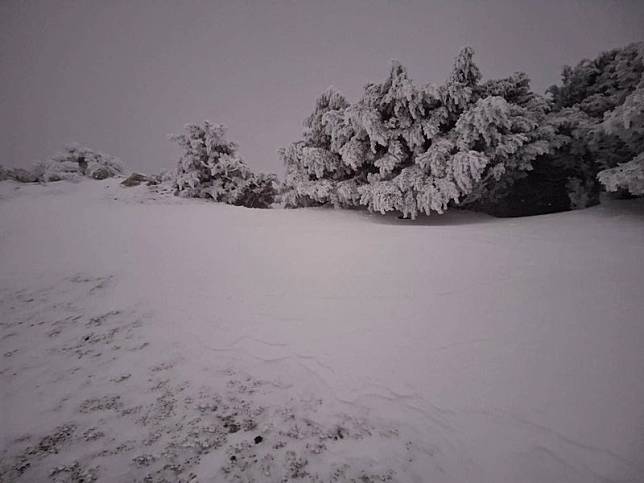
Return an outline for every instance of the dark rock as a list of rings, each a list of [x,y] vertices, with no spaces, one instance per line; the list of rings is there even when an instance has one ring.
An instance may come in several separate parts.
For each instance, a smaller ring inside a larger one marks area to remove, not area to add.
[[[114,176],[113,175],[112,171],[105,167],[98,167],[91,172],[91,176],[93,179],[100,180],[106,179],[112,176]]]
[[[139,173],[134,172],[130,176],[121,182],[121,185],[125,187],[132,187],[140,185],[142,183],[147,182],[149,186],[149,184],[154,181],[154,180],[147,176]]]
[[[263,440],[263,437],[261,436],[256,436],[254,439],[254,443],[256,444],[260,444]]]

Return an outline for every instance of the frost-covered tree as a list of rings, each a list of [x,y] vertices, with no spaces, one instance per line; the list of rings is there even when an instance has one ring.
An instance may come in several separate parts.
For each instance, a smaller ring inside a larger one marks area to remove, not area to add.
[[[538,129],[549,131],[550,151],[535,162],[531,171],[527,172],[525,177],[518,179],[504,197],[500,198],[491,210],[495,214],[509,216],[539,214],[567,210],[573,208],[582,208],[598,202],[598,189],[595,177],[597,171],[594,160],[588,151],[589,133],[588,127],[592,123],[587,114],[576,108],[567,108],[559,111],[551,111],[540,121]]]
[[[644,195],[644,153],[641,153],[630,161],[619,165],[617,167],[601,171],[598,175],[599,181],[605,186],[608,191],[617,191],[624,190],[632,195],[639,196]]]
[[[597,173],[601,170],[614,167],[630,160],[639,152],[625,137],[619,135],[620,129],[612,122],[612,129],[604,119],[619,120],[622,108],[640,83],[644,66],[642,62],[642,44],[633,44],[626,47],[606,52],[592,60],[585,59],[573,67],[564,67],[561,84],[547,89],[551,99],[552,108],[540,126],[554,130],[553,146],[554,152],[541,157],[526,177],[517,181],[507,195],[499,200],[492,211],[501,214],[535,214],[589,206],[599,202],[600,185],[597,180]],[[500,88],[505,90],[505,85],[497,83],[492,92]]]
[[[443,213],[451,206],[463,204],[484,206],[503,194],[524,173],[530,170],[537,158],[550,152],[556,143],[555,129],[544,122],[549,107],[545,99],[531,92],[525,75],[517,74],[511,78],[479,84],[481,75],[473,60],[473,49],[465,48],[456,58],[452,72],[445,84],[437,87],[433,85],[416,86],[402,65],[394,62],[387,78],[381,83],[368,84],[359,100],[351,105],[334,90],[327,90],[316,102],[313,114],[306,120],[304,138],[280,151],[286,165],[285,204],[293,207],[328,203],[338,206],[364,206],[381,213],[396,211],[413,218],[419,213]]]
[[[601,131],[606,134],[616,136],[631,153],[641,154],[644,150],[644,74],[638,87],[634,90],[625,98],[624,102],[611,111],[604,114],[603,120],[600,126]]]
[[[285,165],[286,173],[281,196],[286,207],[308,206],[327,203],[342,204],[337,195],[336,182],[351,178],[352,169],[343,162],[340,150],[353,136],[353,129],[344,117],[349,104],[345,98],[333,88],[329,88],[316,100],[313,112],[304,120],[303,140],[292,144],[278,151]]]
[[[619,163],[616,167],[603,170],[598,173],[598,178],[608,191],[615,191],[624,190],[633,195],[644,195],[644,76],[637,88],[625,99],[623,103],[605,115],[600,128],[605,132],[617,136],[634,156],[630,161]]]
[[[564,69],[562,85],[549,88],[550,99],[533,93],[526,74],[516,73],[506,78],[483,81],[470,48],[463,49],[457,56],[451,74],[443,85],[416,86],[400,63],[394,63],[384,82],[367,84],[360,98],[353,105],[333,89],[327,91],[316,101],[313,113],[307,118],[302,139],[279,151],[286,165],[284,205],[293,207],[326,204],[343,207],[364,206],[378,212],[397,211],[414,218],[419,213],[442,213],[451,207],[459,205],[505,215],[534,214],[584,207],[599,201],[598,171],[631,162],[642,152],[641,89],[643,44],[634,44]],[[634,162],[616,173],[633,173]]]
[[[170,137],[184,150],[178,163],[173,185],[177,195],[185,197],[207,198],[216,201],[240,206],[267,208],[274,202],[276,177],[272,175],[254,175],[237,152],[237,145],[225,139],[226,129],[223,125],[205,121],[201,124],[187,124],[184,133]]]
[[[550,120],[567,140],[554,156],[547,160],[552,170],[569,180],[566,184],[571,202],[585,198],[589,204],[598,202],[597,174],[603,170],[612,173],[636,173],[631,169],[611,169],[635,159],[642,151],[643,137],[642,130],[642,86],[644,70],[644,43],[637,43],[603,53],[593,60],[585,59],[573,67],[565,67],[562,74],[562,84],[549,89],[555,108]],[[598,179],[609,179],[608,174]]]
[[[585,59],[579,62],[575,67],[565,66],[562,73],[562,85],[549,87],[549,91],[557,107],[564,108],[576,106],[590,116],[596,118],[602,118],[605,113],[622,104],[640,82],[644,67],[642,59],[644,44],[640,42],[602,53],[595,59]]]
[[[47,182],[76,179],[83,176],[89,177],[95,179],[103,179],[115,176],[121,174],[123,171],[122,163],[119,159],[107,154],[95,151],[87,147],[77,144],[73,144],[65,147],[63,151],[55,155],[49,159],[36,165],[34,169],[34,173],[39,180],[43,182]]]

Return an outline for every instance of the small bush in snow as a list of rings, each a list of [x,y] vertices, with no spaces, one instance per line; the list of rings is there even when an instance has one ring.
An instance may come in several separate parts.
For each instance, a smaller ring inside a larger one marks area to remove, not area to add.
[[[114,157],[100,152],[96,152],[86,147],[75,144],[64,147],[66,148],[60,153],[47,160],[36,165],[34,173],[40,181],[46,182],[76,179],[82,176],[86,176],[95,179],[105,179],[122,173],[123,169],[120,161]]]
[[[185,197],[206,198],[229,204],[249,207],[266,208],[273,203],[276,193],[276,179],[274,175],[254,174],[237,153],[237,145],[225,139],[226,128],[222,125],[205,121],[201,124],[188,124],[185,128],[185,133],[172,136],[172,140],[178,143],[183,152],[178,164],[174,181],[175,194]]]
[[[29,170],[21,168],[5,168],[0,165],[0,181],[7,180],[12,180],[23,183],[33,183],[39,181],[37,176]]]

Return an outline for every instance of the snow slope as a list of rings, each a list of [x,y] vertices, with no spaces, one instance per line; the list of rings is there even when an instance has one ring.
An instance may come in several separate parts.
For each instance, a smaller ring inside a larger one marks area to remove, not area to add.
[[[644,481],[644,203],[640,200],[615,202],[582,211],[519,219],[499,219],[463,212],[411,222],[361,212],[318,209],[254,210],[172,197],[143,187],[124,189],[111,180],[36,186],[0,182],[0,289],[1,479],[8,481],[281,481],[546,482]]]

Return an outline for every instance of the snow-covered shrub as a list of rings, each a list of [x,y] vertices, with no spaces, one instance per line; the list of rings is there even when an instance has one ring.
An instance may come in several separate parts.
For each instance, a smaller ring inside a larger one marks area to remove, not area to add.
[[[6,168],[0,165],[0,181],[9,180],[26,183],[37,182],[38,178],[29,170],[21,168]]]
[[[159,174],[154,176],[155,180],[160,184],[171,184],[173,183],[175,178],[175,174],[174,170],[164,170],[159,173]]]
[[[171,139],[179,144],[183,152],[178,164],[173,184],[177,195],[185,197],[206,198],[230,204],[251,207],[267,208],[274,202],[276,177],[272,175],[255,175],[237,153],[237,145],[225,139],[226,128],[222,125],[205,121],[201,124],[188,124],[185,128],[185,133],[172,136]]]
[[[272,205],[276,198],[278,181],[276,175],[260,173],[254,174],[246,180],[243,190],[237,200],[237,204],[251,208],[268,208]]]
[[[26,169],[22,168],[4,168],[0,166],[0,181],[5,180],[11,180],[16,181],[22,183],[34,183],[39,181],[37,175],[31,170]]]
[[[413,218],[420,213],[444,213],[448,208],[459,204],[482,205],[495,201],[532,168],[537,159],[553,150],[557,141],[555,129],[544,121],[550,107],[545,99],[532,93],[526,75],[518,74],[510,78],[479,84],[481,75],[473,60],[473,50],[467,47],[459,53],[448,81],[442,86],[427,85],[420,87],[413,83],[402,65],[395,61],[385,82],[367,85],[360,99],[352,105],[334,89],[326,90],[316,102],[313,113],[305,120],[303,139],[279,150],[286,167],[284,190],[284,206],[291,207],[330,204],[343,207],[362,206],[381,213],[396,211]]]
[[[89,177],[95,179],[104,179],[121,174],[123,170],[120,160],[110,155],[105,154],[77,144],[66,146],[62,152],[43,162],[37,164],[34,169],[34,173],[40,181],[47,182],[76,179],[83,176]]]

